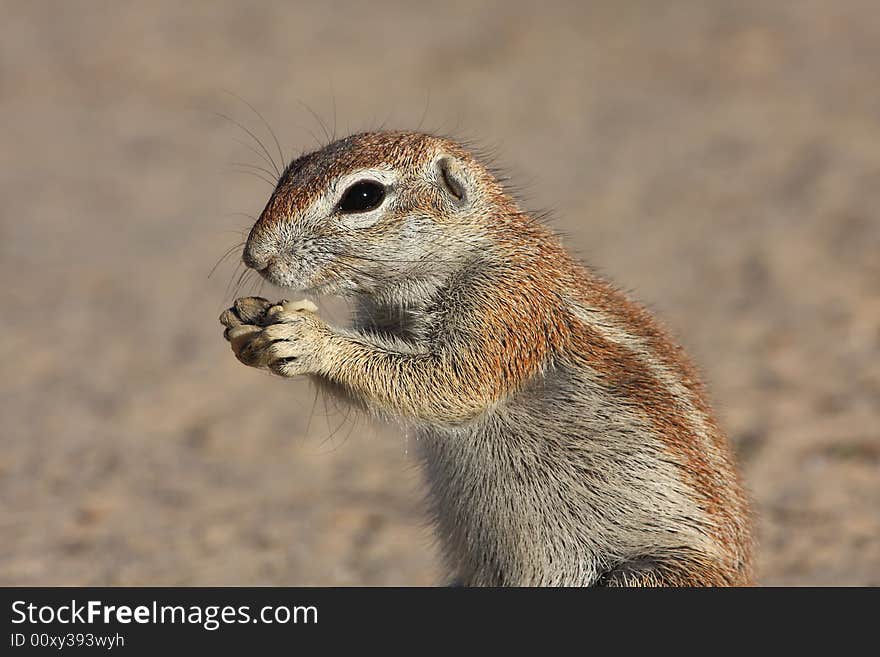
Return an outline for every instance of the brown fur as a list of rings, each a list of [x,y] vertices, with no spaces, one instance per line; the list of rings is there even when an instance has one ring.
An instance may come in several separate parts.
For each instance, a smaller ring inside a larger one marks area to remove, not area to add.
[[[416,133],[368,133],[341,140],[291,163],[251,233],[244,259],[271,280],[296,287],[345,285],[362,309],[354,330],[332,329],[310,314],[277,312],[270,321],[231,312],[223,321],[235,333],[233,346],[242,361],[287,376],[309,374],[329,389],[363,407],[413,423],[419,429],[437,523],[451,570],[467,584],[745,585],[751,582],[751,543],[748,505],[725,438],[717,424],[696,371],[676,344],[647,311],[572,259],[551,232],[518,207],[489,171],[456,142]],[[331,208],[338,180],[363,170],[366,177],[389,174],[393,197],[382,206],[378,220],[350,230]],[[316,250],[333,254],[317,263],[299,261]]]

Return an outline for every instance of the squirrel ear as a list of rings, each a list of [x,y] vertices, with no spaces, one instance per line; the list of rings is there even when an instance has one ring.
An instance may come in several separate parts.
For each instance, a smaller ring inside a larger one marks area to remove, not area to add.
[[[466,182],[466,176],[463,169],[458,161],[454,158],[448,155],[441,155],[436,161],[436,165],[438,181],[453,199],[454,203],[459,206],[465,205],[468,201],[468,196]]]

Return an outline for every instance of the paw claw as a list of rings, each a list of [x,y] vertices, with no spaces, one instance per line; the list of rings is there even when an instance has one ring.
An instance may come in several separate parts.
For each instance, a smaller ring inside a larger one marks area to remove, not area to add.
[[[266,312],[263,321],[264,324],[280,323],[287,322],[294,322],[301,318],[303,314],[317,314],[318,310],[317,306],[310,301],[304,299],[298,301],[292,302],[284,300],[270,307]]]
[[[228,328],[232,328],[241,324],[241,321],[237,315],[231,307],[230,309],[224,310],[219,317],[219,321]]]
[[[240,359],[242,354],[245,350],[252,342],[256,334],[262,331],[260,328],[252,325],[240,325],[231,328],[227,328],[224,332],[224,337],[231,343],[231,347],[236,356]]]
[[[292,312],[306,312],[314,314],[318,314],[318,307],[312,302],[307,299],[300,299],[302,300],[292,302],[287,300],[283,300],[279,302],[285,311]]]
[[[242,323],[251,324],[258,323],[265,314],[266,310],[275,304],[262,297],[244,297],[236,300],[233,305],[234,311],[241,320]]]

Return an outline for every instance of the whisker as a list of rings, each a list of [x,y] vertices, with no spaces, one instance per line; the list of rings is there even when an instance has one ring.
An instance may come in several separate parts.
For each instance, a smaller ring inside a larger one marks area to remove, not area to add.
[[[334,88],[333,87],[332,79],[329,80],[331,95],[333,124],[332,141],[336,141],[337,135],[337,108]]]
[[[215,112],[216,115],[229,121],[238,127],[254,139],[268,158],[275,171],[276,175],[280,177],[281,172],[279,170],[266,146],[263,143],[254,133],[239,122],[219,112]]]
[[[235,245],[234,245],[227,250],[220,258],[215,264],[210,271],[208,277],[210,279],[220,265],[222,263],[228,259],[236,250],[240,249],[244,246],[244,242],[241,242]]]
[[[223,235],[232,234],[236,235],[242,239],[246,233],[241,229],[227,229],[218,231],[218,234]],[[223,216],[229,216],[228,214]]]
[[[243,288],[245,290],[249,289],[253,290],[255,286],[258,281],[259,277],[258,273],[253,270],[249,269],[248,274],[244,279]]]
[[[264,167],[242,162],[231,162],[230,165],[233,166],[251,169],[257,171],[263,172],[267,174],[271,178],[273,177],[273,173],[269,170]]]
[[[243,169],[229,169],[224,173],[233,173],[250,175],[262,181],[267,184],[274,189],[276,187],[277,183],[264,177],[264,176],[254,171]]]
[[[342,272],[337,271],[336,273],[354,273],[368,280],[375,282],[380,281],[380,278],[374,275],[360,269],[348,263],[337,261],[332,265],[335,270],[342,268]]]
[[[224,298],[228,300],[230,299],[230,292],[232,289],[233,281],[238,273],[240,268],[244,266],[243,262],[239,261],[236,266],[232,273],[228,282],[224,294]]]
[[[249,285],[250,289],[250,296],[259,296],[258,289],[262,283],[262,278],[258,276],[256,277],[252,277]]]
[[[240,291],[242,283],[245,278],[251,270],[245,268],[239,276],[236,282],[233,298],[238,298],[240,295]]]
[[[307,110],[318,123],[321,128],[326,140],[326,144],[332,143],[332,138],[326,125],[317,113],[308,105],[303,101],[299,100],[299,104]]]
[[[274,141],[277,148],[280,159],[280,163],[282,167],[286,164],[286,159],[276,134],[269,123],[257,109],[249,102],[240,96],[230,91],[226,92],[239,100],[239,101],[243,103],[256,114],[268,130]]]
[[[252,221],[257,222],[258,218],[249,213],[241,212],[231,212],[226,214],[226,216],[239,216],[251,219]]]
[[[343,257],[350,258],[355,258],[363,261],[384,264],[389,264],[393,263],[402,264],[449,264],[457,262],[453,259],[444,259],[433,257],[428,257],[417,259],[407,259],[381,258],[349,254],[347,254]]]
[[[294,128],[295,127],[300,130],[302,130],[308,133],[316,144],[319,149],[324,147],[324,145],[313,131],[308,127],[301,124],[295,124]]]
[[[274,162],[268,158],[267,158],[265,154],[255,148],[250,144],[242,140],[232,136],[233,141],[246,148],[256,155],[261,158],[263,162],[275,168]]]
[[[430,105],[431,93],[429,88],[426,95],[426,102],[420,119],[416,129],[417,131],[421,131],[425,120],[427,116]]]

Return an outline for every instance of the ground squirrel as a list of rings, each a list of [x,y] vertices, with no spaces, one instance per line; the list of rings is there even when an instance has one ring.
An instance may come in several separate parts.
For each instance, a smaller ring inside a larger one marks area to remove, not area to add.
[[[457,142],[436,136],[407,132],[369,132],[345,138],[293,161],[284,172],[243,248],[244,263],[277,285],[308,293],[345,295],[356,301],[353,328],[333,328],[321,320],[312,304],[275,304],[257,297],[241,298],[220,317],[238,360],[285,377],[309,375],[325,389],[362,408],[406,422],[416,429],[435,524],[453,582],[465,585],[745,585],[752,581],[749,511],[725,436],[718,427],[695,371],[682,352],[650,314],[569,255],[553,232],[517,204],[487,167]]]

